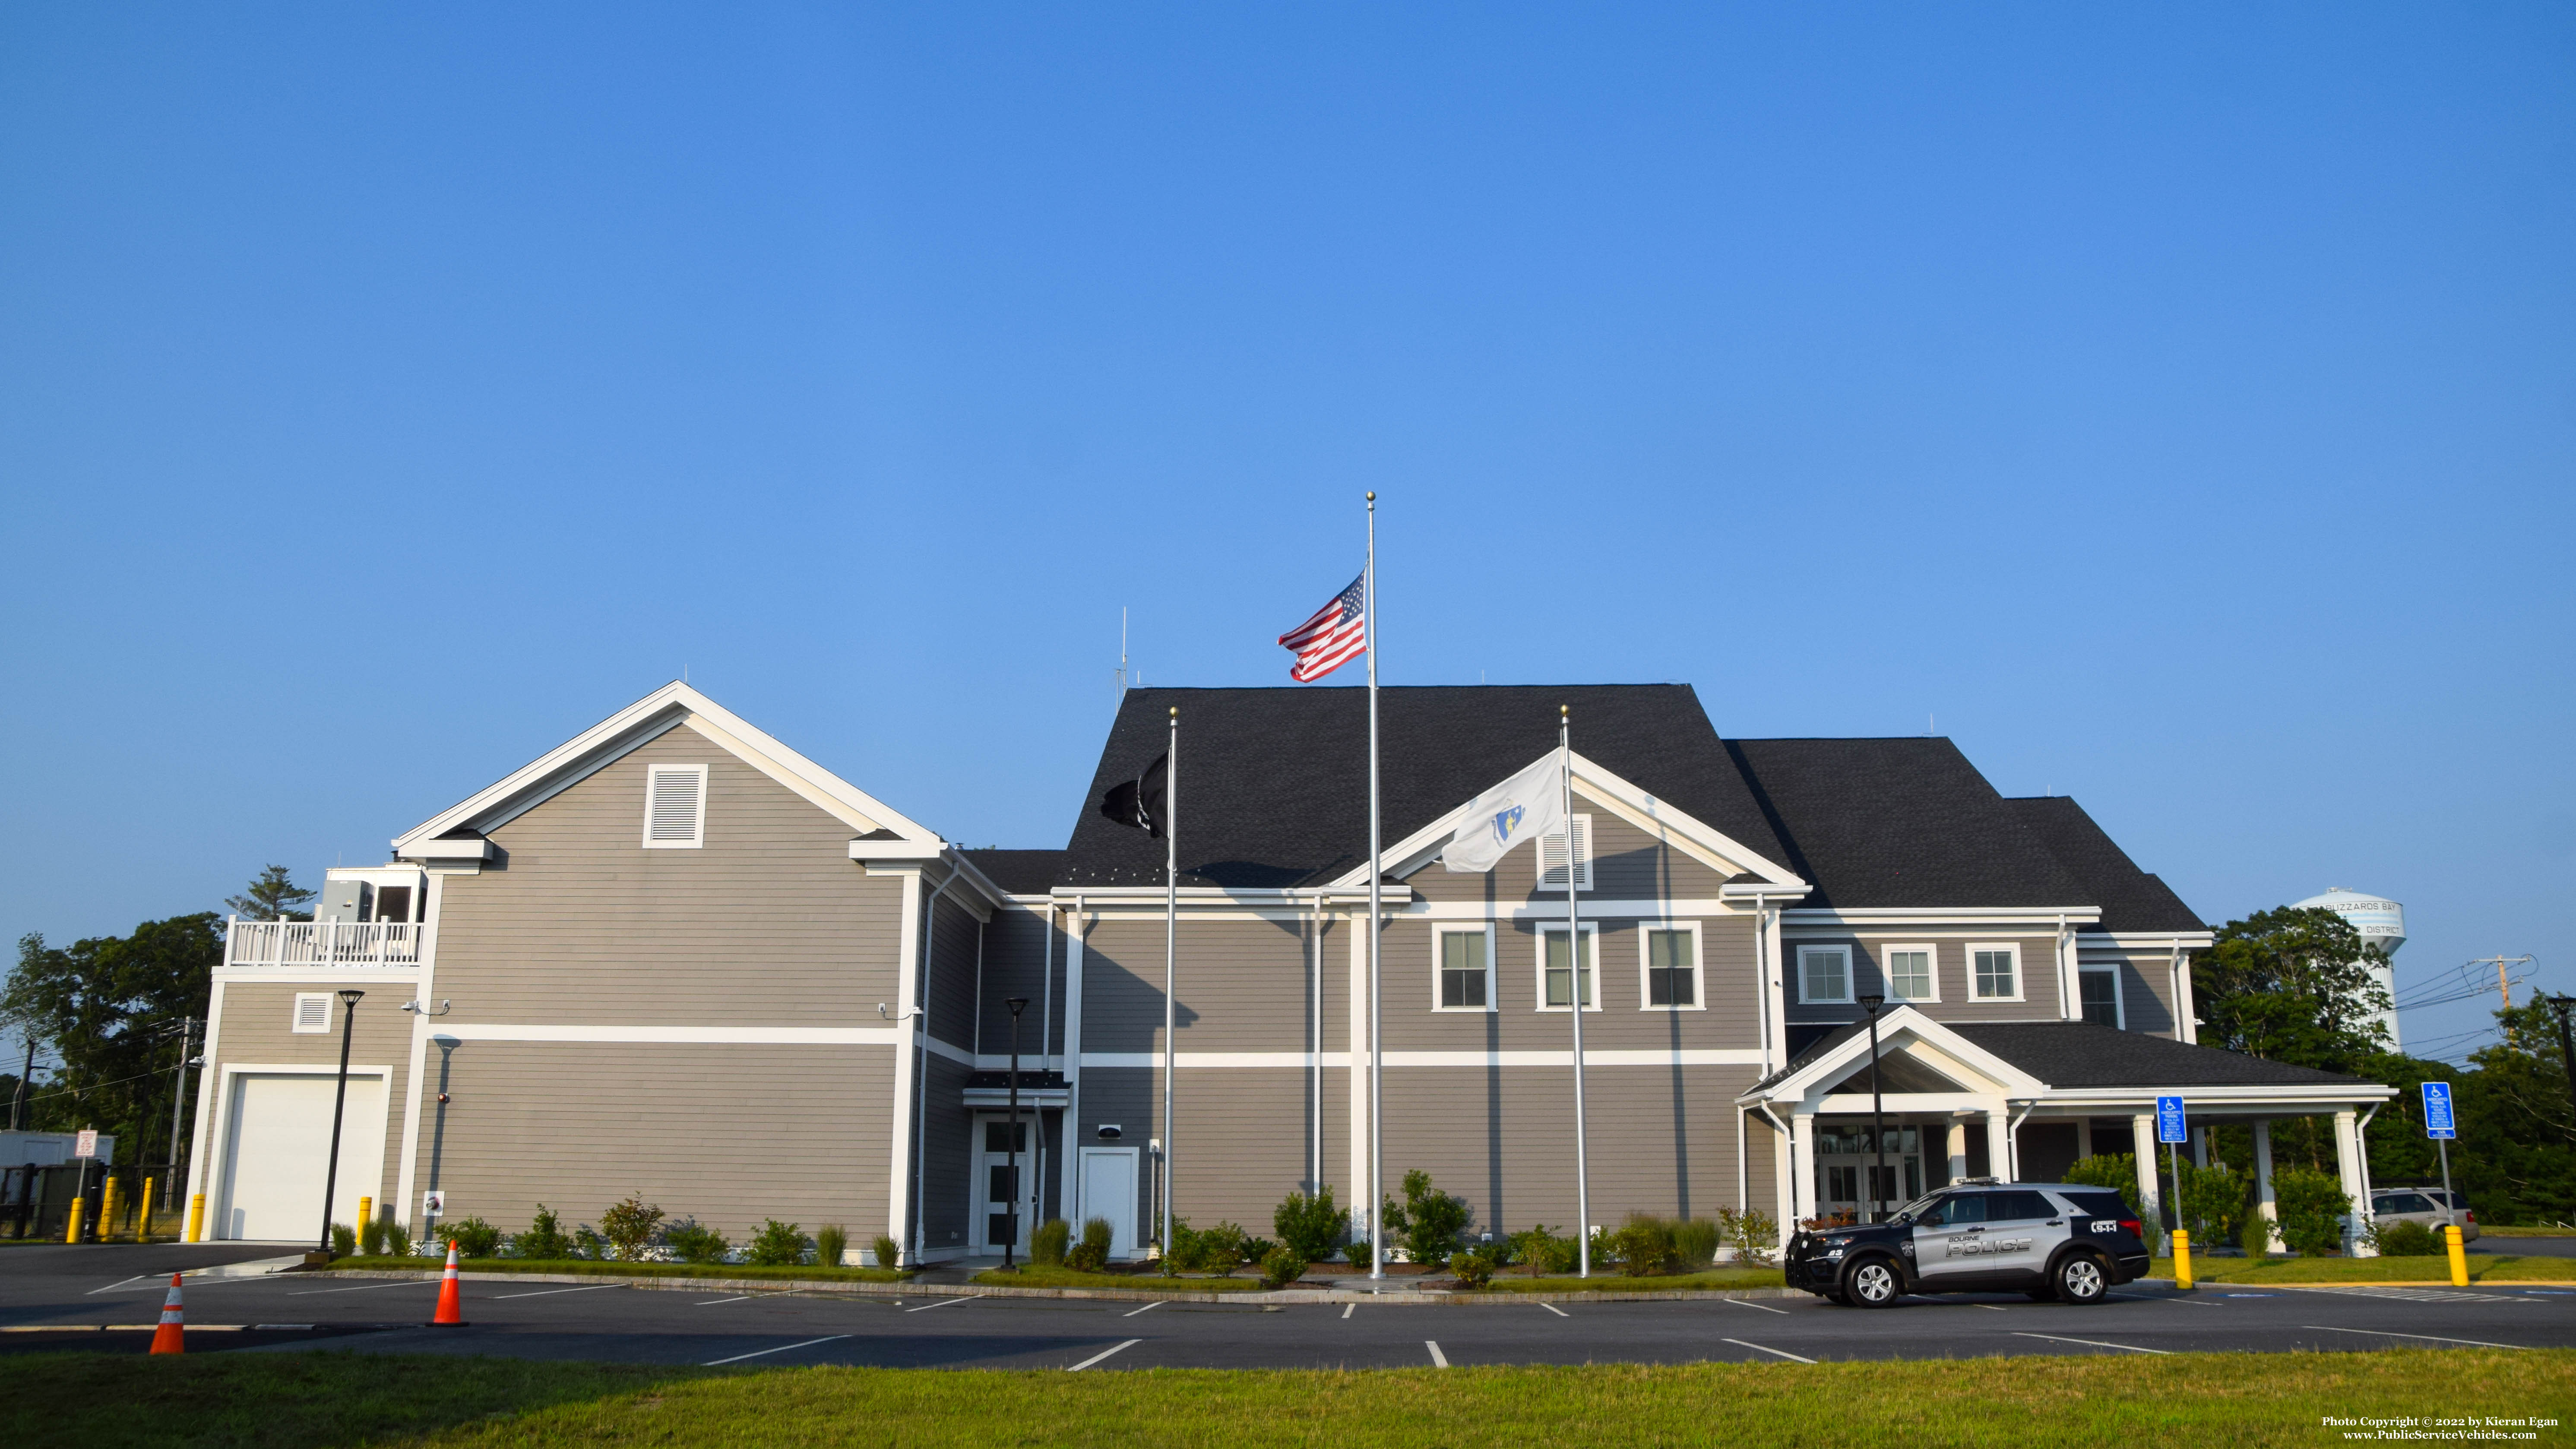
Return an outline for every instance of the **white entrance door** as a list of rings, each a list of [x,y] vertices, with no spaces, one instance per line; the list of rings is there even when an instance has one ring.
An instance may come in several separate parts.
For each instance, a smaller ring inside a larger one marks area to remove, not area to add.
[[[1112,1229],[1111,1257],[1130,1260],[1137,1254],[1137,1229],[1138,1149],[1132,1148],[1083,1148],[1080,1153],[1080,1212],[1085,1220],[1095,1217],[1106,1219]],[[1075,1224],[1077,1240],[1081,1224]]]
[[[1014,1198],[1019,1196],[1016,1243],[1019,1256],[1025,1259],[1034,1225],[1029,1207],[1018,1187],[1036,1179],[1031,1155],[1033,1114],[1024,1114],[1018,1125],[1015,1164],[1013,1156],[1014,1136],[1007,1114],[980,1118],[975,1125],[975,1158],[969,1215],[976,1236],[971,1253],[998,1256],[1012,1240]]]
[[[320,1239],[324,1178],[329,1152],[337,1074],[245,1074],[233,1078],[213,1235],[221,1239],[317,1243]],[[330,1220],[355,1225],[360,1196],[381,1196],[386,1128],[386,1091],[382,1076],[350,1076]]]

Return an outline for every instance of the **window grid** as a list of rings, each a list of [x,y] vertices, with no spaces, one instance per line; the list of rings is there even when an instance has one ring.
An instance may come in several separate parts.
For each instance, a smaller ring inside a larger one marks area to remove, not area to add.
[[[1801,1002],[1805,1004],[1848,1004],[1852,999],[1850,989],[1850,953],[1847,947],[1802,947],[1798,951],[1801,980]]]
[[[2078,971],[2082,1020],[2118,1029],[2123,1027],[2117,968],[2086,968]]]
[[[1698,931],[1690,925],[1648,926],[1641,931],[1645,977],[1643,996],[1645,1008],[1672,1010],[1699,1008]]]
[[[1973,991],[1977,998],[1987,1000],[2017,999],[2021,996],[2016,948],[2009,946],[1973,946],[1970,951]]]
[[[1437,951],[1436,1007],[1442,1010],[1486,1010],[1491,1008],[1490,940],[1487,930],[1482,926],[1471,929],[1445,929],[1436,933]]]
[[[1887,993],[1892,1000],[1907,1002],[1934,1002],[1938,1000],[1934,949],[1928,945],[1891,947],[1885,950]]]
[[[1570,981],[1567,966],[1566,927],[1541,927],[1542,955],[1540,1010],[1568,1010],[1568,999],[1579,982],[1583,1010],[1596,1011],[1600,1009],[1596,988],[1598,927],[1587,923],[1582,928],[1582,942],[1577,963],[1580,969],[1572,974],[1579,981]]]

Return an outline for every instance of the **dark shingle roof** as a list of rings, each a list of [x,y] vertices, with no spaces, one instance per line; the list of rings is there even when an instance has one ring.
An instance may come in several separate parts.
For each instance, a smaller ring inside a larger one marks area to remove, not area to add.
[[[1790,853],[1783,862],[1818,887],[1800,907],[1981,907],[2091,905],[2094,899],[1948,739],[1933,737],[1734,740],[1726,745]]]
[[[2247,1055],[2079,1021],[1946,1023],[1962,1037],[2056,1088],[2187,1088],[2193,1086],[2352,1085],[2358,1078],[2266,1061]]]
[[[1060,874],[1067,852],[1055,849],[1014,849],[985,848],[961,850],[961,854],[989,879],[1011,895],[1043,895],[1050,889]]]
[[[1160,881],[1164,844],[1097,815],[1099,797],[1162,753],[1169,707],[1182,711],[1178,817],[1184,884],[1253,888],[1310,885],[1354,869],[1366,855],[1366,693],[1358,688],[1135,689],[1125,696],[1074,830],[1060,885],[1136,885]],[[1784,850],[1716,736],[1692,689],[1685,685],[1399,687],[1380,690],[1382,840],[1390,847],[1554,747],[1559,704],[1571,705],[1575,750],[1775,862]]]
[[[2200,919],[2159,877],[2142,871],[2073,799],[2066,797],[2006,798],[2005,805],[2086,888],[2091,902],[2102,907],[2101,929],[2114,932],[2200,931],[2207,928]]]

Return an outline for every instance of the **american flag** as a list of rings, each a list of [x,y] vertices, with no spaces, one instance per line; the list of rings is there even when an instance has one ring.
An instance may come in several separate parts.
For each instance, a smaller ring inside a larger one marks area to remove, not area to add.
[[[1278,643],[1296,655],[1290,677],[1297,682],[1311,682],[1366,651],[1365,574],[1297,627],[1279,637]]]

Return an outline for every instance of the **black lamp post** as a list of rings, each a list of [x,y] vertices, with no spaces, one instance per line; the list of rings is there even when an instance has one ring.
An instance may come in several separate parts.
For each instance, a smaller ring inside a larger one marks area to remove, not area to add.
[[[1882,1115],[1883,1107],[1874,1019],[1886,1001],[1882,994],[1865,994],[1857,999],[1866,1013],[1871,1074],[1873,1140],[1876,1162],[1870,1187],[1871,1221],[1882,1221],[1880,1190],[1887,1174]]]
[[[1014,1269],[1020,1205],[1018,1162],[1021,1129],[1018,1108],[1017,1088],[1020,1071],[1019,1033],[1022,1014],[1029,1003],[1027,998],[1014,997],[1006,1000],[1012,1023],[1008,1097],[1010,1122],[1008,1144],[1010,1203],[1004,1267],[1006,1271]]]
[[[324,1188],[324,1208],[320,1232],[319,1251],[327,1257],[332,1248],[332,1212],[336,1182],[336,1166],[339,1153],[344,1110],[346,1085],[353,1032],[355,1006],[366,992],[356,989],[343,989],[336,994],[344,1006],[343,1046],[340,1059],[333,1125]]]

